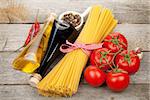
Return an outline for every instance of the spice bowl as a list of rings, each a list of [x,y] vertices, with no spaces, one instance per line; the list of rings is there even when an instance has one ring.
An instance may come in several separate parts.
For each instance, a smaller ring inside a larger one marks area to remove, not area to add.
[[[83,13],[81,13],[74,11],[67,11],[60,14],[58,18],[59,21],[67,22],[68,23],[73,25],[71,26],[74,26],[76,30],[80,30],[82,27],[84,22],[85,22],[90,10],[91,10],[91,7],[87,8]]]

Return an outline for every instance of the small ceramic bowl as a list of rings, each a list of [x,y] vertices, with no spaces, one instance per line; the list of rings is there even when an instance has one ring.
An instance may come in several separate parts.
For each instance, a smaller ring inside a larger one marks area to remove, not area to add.
[[[62,19],[64,15],[71,13],[75,15],[79,15],[81,18],[80,24],[74,28],[77,30],[80,30],[88,15],[90,10],[91,10],[91,7],[90,7],[88,8],[82,13],[81,13],[74,11],[67,11],[60,14],[58,18],[59,21],[64,21]]]

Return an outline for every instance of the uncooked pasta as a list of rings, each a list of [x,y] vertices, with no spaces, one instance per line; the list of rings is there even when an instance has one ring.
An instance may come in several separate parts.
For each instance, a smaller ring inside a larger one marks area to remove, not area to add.
[[[75,50],[66,54],[60,62],[45,76],[37,86],[39,93],[46,96],[71,96],[77,92],[80,79],[82,72],[88,60],[88,56],[89,57],[86,53],[82,51],[83,50],[79,48]],[[92,8],[90,12],[87,20],[79,36],[76,41],[76,42],[86,44],[96,44],[102,42],[105,37],[114,29],[117,23],[117,21],[115,20],[113,15],[111,11],[108,9],[98,5],[94,6],[92,6]]]

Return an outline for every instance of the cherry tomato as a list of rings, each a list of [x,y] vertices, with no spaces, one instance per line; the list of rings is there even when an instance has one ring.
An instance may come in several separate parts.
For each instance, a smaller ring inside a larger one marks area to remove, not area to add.
[[[103,46],[104,47],[110,50],[111,50],[111,52],[115,53],[121,49],[119,48],[124,48],[122,49],[127,50],[128,45],[127,40],[123,35],[118,32],[114,32],[116,33],[113,33],[109,35],[104,39]]]
[[[126,71],[130,74],[132,74],[136,73],[139,69],[140,64],[140,60],[135,51],[133,51],[133,50],[129,52],[126,50],[123,51],[116,56],[115,61],[116,65],[120,68]]]
[[[108,72],[106,80],[106,83],[109,89],[113,90],[111,91],[119,92],[124,90],[128,87],[130,79],[130,78],[127,72],[126,73],[122,71],[121,73],[121,71],[117,72],[110,71],[112,72]]]
[[[89,84],[94,87],[96,87],[100,86],[104,83],[106,78],[106,74],[101,70],[97,67],[95,66],[88,66],[84,72],[84,78],[88,84]]]
[[[112,59],[114,55],[113,53],[109,53],[111,52],[106,48],[99,48],[101,49],[94,50],[91,54],[90,59],[90,63],[93,65],[95,65],[99,67],[104,71],[108,70],[109,68],[110,70],[110,65],[112,65]]]

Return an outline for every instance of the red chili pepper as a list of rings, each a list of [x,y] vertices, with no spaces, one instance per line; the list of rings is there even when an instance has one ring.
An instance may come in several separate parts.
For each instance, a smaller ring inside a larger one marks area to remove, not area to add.
[[[38,21],[36,21],[32,26],[30,30],[29,29],[29,34],[25,42],[24,47],[37,35],[40,29],[40,25]]]
[[[39,12],[39,8],[36,16],[36,19],[34,25],[34,32],[33,37],[35,37],[39,31],[40,29],[40,25],[37,18]]]
[[[34,38],[36,36],[40,29],[40,25],[38,21],[36,21],[35,25],[34,23],[35,30],[33,36]]]
[[[37,13],[35,21],[34,25],[33,23],[30,29],[27,37],[23,46],[16,50],[17,51],[21,49],[21,48],[26,46],[38,33],[40,29],[40,24],[37,19],[38,13]]]
[[[31,35],[27,35],[29,36],[27,37],[25,42],[23,46],[24,47],[29,43],[31,39]]]
[[[23,46],[24,48],[31,40],[32,36],[34,32],[32,31],[34,31],[33,27],[34,29],[34,24],[33,24],[29,31],[28,35]]]

